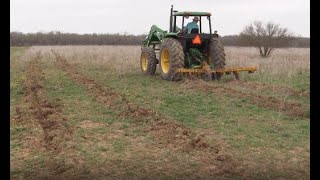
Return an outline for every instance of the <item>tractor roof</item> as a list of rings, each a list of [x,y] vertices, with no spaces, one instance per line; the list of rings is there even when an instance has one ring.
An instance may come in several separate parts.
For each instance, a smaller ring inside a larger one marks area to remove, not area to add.
[[[182,12],[177,12],[172,15],[176,16],[211,16],[211,13],[207,12],[195,12],[186,11]]]

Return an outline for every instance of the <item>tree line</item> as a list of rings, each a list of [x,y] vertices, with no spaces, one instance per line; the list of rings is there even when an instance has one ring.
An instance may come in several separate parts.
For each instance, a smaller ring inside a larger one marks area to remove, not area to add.
[[[223,44],[226,46],[252,46],[247,43],[243,42],[243,40],[241,36],[237,35],[227,35],[222,37]],[[304,37],[293,37],[293,38],[286,47],[292,47],[305,48],[309,48],[310,46],[310,38]]]
[[[25,33],[17,32],[10,32],[10,46],[21,46],[44,45],[140,45],[142,40],[147,36],[146,34],[140,35],[116,34],[95,34],[97,33],[89,34],[64,33],[57,31],[50,32]],[[242,38],[238,35],[228,35],[222,37],[222,41],[225,46],[251,46],[247,44],[249,43],[244,43]],[[286,47],[310,47],[310,38],[300,37],[294,37]]]
[[[97,33],[89,34],[63,33],[58,31],[53,31],[51,32],[24,33],[18,32],[10,32],[10,46],[21,46],[44,45],[137,45],[141,44],[141,42],[147,35],[132,35],[122,34],[124,35],[118,34],[95,34]]]

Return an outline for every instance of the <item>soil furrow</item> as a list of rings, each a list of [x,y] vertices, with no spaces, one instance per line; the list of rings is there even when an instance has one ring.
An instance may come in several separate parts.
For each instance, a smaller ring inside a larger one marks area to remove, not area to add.
[[[288,102],[284,100],[279,99],[275,97],[258,95],[251,92],[246,92],[221,85],[217,84],[209,84],[205,82],[201,81],[190,81],[188,80],[184,82],[183,81],[182,85],[192,89],[200,90],[205,92],[209,92],[226,96],[229,96],[238,98],[242,98],[251,104],[257,105],[257,106],[265,108],[270,109],[286,114],[290,116],[294,116],[303,117],[307,116],[306,111],[306,107],[299,103]]]
[[[51,150],[58,151],[62,149],[60,143],[69,138],[72,132],[71,128],[70,128],[62,114],[62,108],[56,101],[48,100],[47,93],[43,85],[44,75],[43,71],[41,69],[39,59],[41,59],[41,55],[38,53],[35,58],[33,58],[27,68],[26,73],[26,77],[24,89],[24,98],[25,106],[18,106],[16,109],[17,118],[17,122],[24,123],[31,123],[30,119],[38,123],[41,127],[43,131],[44,135],[43,142],[46,149]]]
[[[53,52],[56,59],[56,65],[63,70],[77,82],[85,86],[89,91],[93,93],[97,101],[103,104],[108,108],[118,112],[118,115],[124,117],[131,117],[139,123],[144,122],[146,133],[150,133],[161,147],[169,148],[172,150],[178,150],[188,152],[196,149],[198,155],[197,159],[201,159],[201,162],[205,162],[207,164],[215,165],[220,173],[224,171],[229,171],[231,166],[235,173],[237,170],[235,161],[231,159],[229,155],[214,148],[215,147],[210,147],[205,138],[204,134],[200,135],[193,132],[190,129],[183,125],[169,120],[150,109],[143,108],[127,100],[125,96],[119,93],[114,89],[107,86],[103,86],[96,81],[87,77],[81,73],[72,65],[68,63],[66,59],[56,52]],[[212,171],[213,174],[218,171]]]
[[[190,129],[181,124],[176,123],[168,120],[156,113],[150,109],[143,108],[128,101],[124,95],[122,95],[112,88],[107,86],[103,86],[94,80],[87,77],[79,72],[75,67],[71,65],[62,57],[58,54],[55,53],[57,66],[65,71],[78,82],[86,86],[87,89],[94,93],[96,100],[105,105],[109,108],[113,110],[119,111],[117,115],[124,117],[131,117],[140,122],[144,122],[152,124],[151,126],[146,128],[146,131],[159,132],[166,131],[166,133],[161,133],[156,136],[161,139],[163,138],[172,140],[181,141],[174,137],[177,134],[185,135],[189,138],[195,137],[195,134],[191,133]],[[190,146],[194,148],[201,147],[206,147],[209,145],[202,145],[204,142],[197,141],[200,145],[192,143],[185,139],[184,147],[181,148],[185,149],[185,146]],[[168,146],[171,146],[168,140],[163,140],[168,142]],[[169,138],[170,134],[173,136]],[[175,143],[181,145],[181,143]],[[177,145],[176,148],[180,148]],[[160,137],[161,135],[165,137]]]

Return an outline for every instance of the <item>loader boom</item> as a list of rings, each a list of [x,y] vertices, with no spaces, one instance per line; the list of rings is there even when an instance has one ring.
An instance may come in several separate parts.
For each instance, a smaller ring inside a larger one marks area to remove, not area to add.
[[[160,44],[164,37],[165,37],[166,31],[165,31],[161,29],[155,25],[152,25],[152,26],[147,37],[143,40],[143,46],[146,47],[147,47],[154,44]]]

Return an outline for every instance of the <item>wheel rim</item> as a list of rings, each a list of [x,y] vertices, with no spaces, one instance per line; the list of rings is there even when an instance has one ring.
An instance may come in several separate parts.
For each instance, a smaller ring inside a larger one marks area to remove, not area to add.
[[[170,66],[170,61],[169,52],[167,48],[165,48],[162,50],[161,57],[161,61],[160,59],[161,63],[161,68],[163,72],[164,73],[168,73]]]
[[[141,66],[143,71],[146,71],[147,69],[147,67],[148,63],[147,58],[145,54],[143,54],[141,58]]]

